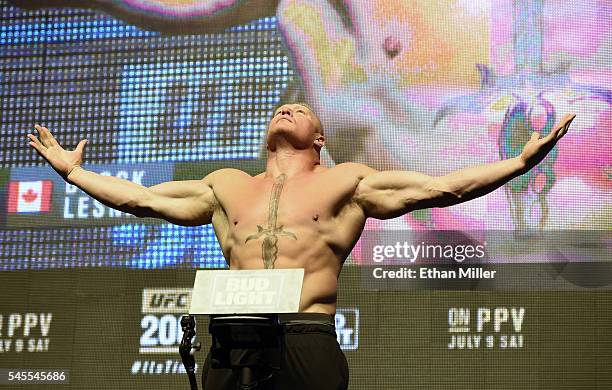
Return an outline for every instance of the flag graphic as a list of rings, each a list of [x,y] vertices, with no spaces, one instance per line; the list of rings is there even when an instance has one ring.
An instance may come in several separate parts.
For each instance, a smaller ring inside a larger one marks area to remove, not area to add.
[[[50,211],[52,188],[52,180],[42,180],[40,181],[13,181],[9,182],[8,195],[8,213],[27,213],[46,212]]]

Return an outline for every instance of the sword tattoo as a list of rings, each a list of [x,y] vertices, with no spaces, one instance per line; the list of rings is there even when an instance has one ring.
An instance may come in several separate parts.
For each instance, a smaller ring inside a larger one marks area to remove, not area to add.
[[[274,268],[274,264],[277,258],[278,250],[278,236],[289,236],[296,240],[296,235],[292,232],[283,230],[283,226],[276,226],[277,220],[277,215],[280,197],[287,174],[282,174],[277,177],[273,186],[270,199],[267,223],[266,229],[257,224],[258,232],[247,237],[245,243],[253,239],[257,239],[264,235],[262,243],[262,256],[265,269]]]

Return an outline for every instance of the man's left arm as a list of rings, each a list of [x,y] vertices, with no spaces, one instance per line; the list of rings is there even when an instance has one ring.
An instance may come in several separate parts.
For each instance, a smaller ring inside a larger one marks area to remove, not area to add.
[[[567,115],[547,136],[542,139],[536,131],[524,147],[521,155],[514,158],[462,169],[440,177],[433,177],[416,172],[402,171],[389,171],[379,172],[372,170],[367,172],[361,180],[355,192],[354,199],[364,210],[367,216],[380,219],[394,218],[414,210],[435,207],[446,207],[473,199],[491,192],[516,177],[528,171],[536,165],[550,152],[557,142],[567,131],[575,115]]]

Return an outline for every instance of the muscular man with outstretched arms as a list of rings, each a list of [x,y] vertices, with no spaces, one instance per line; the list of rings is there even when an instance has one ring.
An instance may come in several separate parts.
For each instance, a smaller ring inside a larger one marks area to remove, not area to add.
[[[388,219],[419,209],[448,206],[469,200],[492,191],[537,165],[567,131],[575,115],[568,115],[543,139],[535,132],[518,157],[460,170],[441,177],[433,177],[411,171],[377,171],[362,164],[344,163],[329,169],[320,165],[320,151],[325,143],[324,129],[315,113],[303,104],[286,104],[276,110],[269,123],[267,137],[268,158],[265,172],[254,176],[235,169],[223,169],[213,172],[200,180],[174,181],[146,187],[118,178],[100,175],[81,168],[83,150],[87,140],[82,140],[74,151],[65,151],[46,127],[35,126],[41,139],[29,133],[30,144],[66,180],[108,206],[137,216],[162,218],[174,224],[195,226],[211,223],[230,269],[301,268],[305,270],[299,312],[333,315],[336,309],[337,280],[344,261],[359,238],[367,218]],[[331,388],[344,388],[342,384]]]

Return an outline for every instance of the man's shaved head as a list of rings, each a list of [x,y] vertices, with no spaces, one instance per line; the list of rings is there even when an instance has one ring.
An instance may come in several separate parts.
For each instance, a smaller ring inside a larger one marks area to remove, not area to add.
[[[273,116],[279,108],[285,105],[298,105],[303,107],[309,110],[312,114],[314,119],[315,119],[315,123],[318,130],[321,135],[324,135],[324,132],[322,124],[318,116],[312,107],[306,103],[302,102],[295,102],[291,103],[282,103],[277,105],[274,109],[272,115]]]
[[[313,150],[319,159],[320,150],[324,147],[325,139],[323,132],[323,128],[319,118],[310,106],[304,103],[297,102],[295,103],[287,103],[279,105],[274,110],[268,126],[268,130],[266,134],[266,148],[270,151],[276,151],[278,143],[289,145],[295,150]]]

